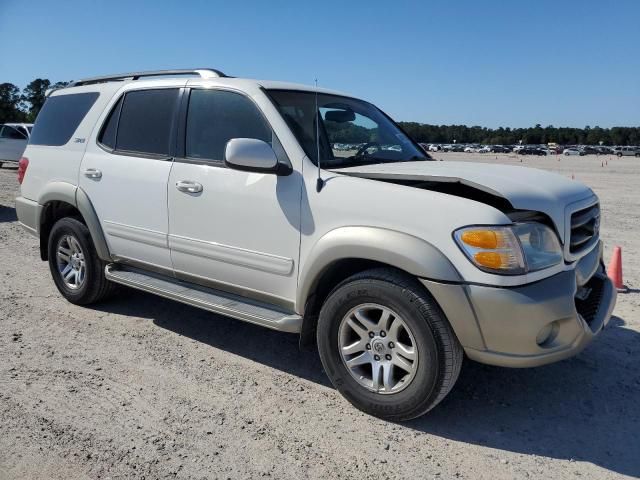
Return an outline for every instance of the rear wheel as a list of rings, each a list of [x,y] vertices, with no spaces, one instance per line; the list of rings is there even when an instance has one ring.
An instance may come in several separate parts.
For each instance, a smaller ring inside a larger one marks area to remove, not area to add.
[[[84,305],[91,304],[107,297],[115,288],[115,284],[107,280],[104,275],[105,264],[97,255],[88,228],[81,222],[74,218],[64,218],[57,221],[50,232],[48,244],[48,256],[50,270],[55,284],[62,295],[73,304]]]
[[[376,269],[364,272],[347,279],[333,290],[322,307],[317,330],[319,351],[324,368],[333,384],[353,405],[367,413],[390,420],[408,420],[424,414],[440,402],[454,385],[462,364],[463,350],[440,309],[424,288],[414,278],[393,269]]]

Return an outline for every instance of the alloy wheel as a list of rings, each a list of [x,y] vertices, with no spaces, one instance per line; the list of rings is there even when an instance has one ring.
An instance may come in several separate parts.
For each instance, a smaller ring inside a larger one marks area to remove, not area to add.
[[[404,390],[414,378],[418,367],[418,350],[414,336],[406,322],[395,312],[387,307],[377,304],[362,304],[350,310],[341,321],[338,333],[338,347],[343,363],[352,377],[356,382],[370,391],[381,394],[392,394]]]
[[[77,239],[72,235],[63,235],[58,242],[56,250],[56,256],[58,271],[63,281],[67,287],[73,290],[77,290],[83,285],[86,274],[86,266],[84,253]]]

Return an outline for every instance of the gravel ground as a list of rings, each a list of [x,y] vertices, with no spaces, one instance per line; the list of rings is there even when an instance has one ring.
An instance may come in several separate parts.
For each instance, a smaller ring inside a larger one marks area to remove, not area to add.
[[[13,199],[17,192],[16,171],[6,165],[0,171],[0,479],[48,478],[55,479],[86,478],[460,478],[479,479],[546,478],[619,478],[640,476],[640,261],[634,253],[640,251],[640,160],[624,159],[592,157],[526,158],[522,164],[549,169],[588,183],[601,196],[607,259],[613,244],[623,246],[625,281],[633,291],[620,297],[609,328],[578,357],[536,369],[510,370],[466,362],[456,388],[435,411],[417,420],[399,425],[369,417],[352,408],[326,381],[316,352],[299,352],[296,336],[274,332],[135,291],[124,289],[116,299],[87,309],[64,302],[55,289],[45,263],[39,261],[37,243],[17,226]],[[436,154],[435,158],[457,158],[521,164],[511,155]]]

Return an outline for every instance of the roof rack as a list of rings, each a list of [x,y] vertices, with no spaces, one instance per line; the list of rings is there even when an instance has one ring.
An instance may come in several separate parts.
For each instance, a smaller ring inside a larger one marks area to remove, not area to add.
[[[164,76],[187,75],[198,75],[202,78],[207,78],[228,77],[224,73],[218,70],[209,68],[203,68],[201,69],[185,69],[163,70],[151,71],[135,72],[112,75],[93,77],[79,80],[67,85],[69,87],[94,84],[114,81],[137,80],[146,77]]]

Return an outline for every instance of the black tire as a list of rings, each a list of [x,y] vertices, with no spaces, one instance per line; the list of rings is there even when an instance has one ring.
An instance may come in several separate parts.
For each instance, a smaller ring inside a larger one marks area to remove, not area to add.
[[[617,153],[617,157],[622,157],[622,153]]]
[[[322,307],[318,321],[317,338],[320,357],[328,377],[339,392],[350,402],[359,409],[374,416],[394,421],[410,420],[424,414],[437,405],[449,392],[457,380],[462,365],[463,350],[442,311],[423,286],[414,278],[400,271],[388,268],[382,268],[365,271],[350,277],[334,288]],[[354,379],[342,360],[339,350],[338,336],[341,320],[353,308],[365,303],[377,303],[398,312],[412,332],[419,355],[415,376],[404,389],[395,393],[380,394],[367,389]]]
[[[69,302],[79,305],[86,305],[97,302],[106,298],[115,291],[116,285],[106,279],[104,275],[105,263],[98,257],[88,227],[76,218],[65,217],[55,223],[50,233],[48,241],[48,262],[54,282],[59,291]],[[57,245],[63,236],[72,236],[79,244],[83,254],[85,265],[84,280],[78,288],[72,289],[66,284],[58,267]]]

